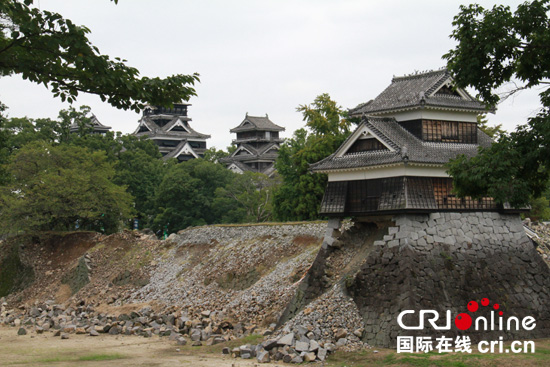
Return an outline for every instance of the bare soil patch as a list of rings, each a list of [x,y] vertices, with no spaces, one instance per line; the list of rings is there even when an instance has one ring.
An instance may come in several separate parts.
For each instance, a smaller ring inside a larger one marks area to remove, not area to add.
[[[133,336],[116,337],[110,336],[93,337],[82,335],[71,335],[70,339],[64,340],[54,337],[50,334],[17,336],[17,330],[12,328],[0,328],[0,354],[2,358],[0,365],[5,366],[101,366],[172,366],[223,367],[240,366],[244,367],[258,365],[256,360],[237,360],[221,354],[221,345],[218,351],[205,350],[207,351],[193,350],[188,346],[178,348],[175,343],[158,337],[148,338]],[[273,366],[276,364],[262,364],[266,366]]]

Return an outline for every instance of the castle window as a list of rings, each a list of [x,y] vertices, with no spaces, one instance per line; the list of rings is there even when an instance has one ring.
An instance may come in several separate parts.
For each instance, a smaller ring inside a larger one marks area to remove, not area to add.
[[[422,138],[424,141],[441,142],[447,142],[466,143],[473,144],[477,143],[477,124],[472,122],[445,121],[433,120],[422,120]]]
[[[441,124],[441,132],[442,130],[441,137],[442,141],[453,142],[458,142],[459,140],[459,123],[457,122],[442,121]]]

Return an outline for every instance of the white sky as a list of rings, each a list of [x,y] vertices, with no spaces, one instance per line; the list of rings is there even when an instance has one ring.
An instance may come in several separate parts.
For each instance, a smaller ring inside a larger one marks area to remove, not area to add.
[[[388,0],[384,1],[364,0],[234,0],[120,0],[118,6],[107,0],[35,0],[41,9],[54,11],[92,30],[90,38],[103,54],[128,60],[128,64],[139,69],[142,75],[152,77],[199,72],[202,82],[196,86],[198,95],[190,100],[189,114],[193,129],[212,136],[207,144],[224,150],[234,137],[228,131],[243,120],[245,113],[261,116],[267,113],[272,121],[287,128],[282,136],[290,137],[294,130],[304,126],[301,114],[295,111],[298,105],[311,103],[318,94],[327,93],[344,108],[352,108],[377,96],[390,83],[393,76],[443,67],[446,63],[440,57],[456,44],[449,37],[452,30],[452,19],[463,1],[447,0]],[[68,107],[44,88],[17,77],[0,78],[0,100],[8,106],[8,117],[56,117],[60,109]],[[496,114],[488,116],[491,123],[501,123],[510,131],[538,110],[539,102],[536,92],[528,91],[501,104]],[[87,104],[102,123],[124,133],[135,131],[140,114],[118,110],[90,95],[81,95],[75,105]],[[521,1],[499,1],[515,8]],[[477,1],[489,8],[495,1]]]

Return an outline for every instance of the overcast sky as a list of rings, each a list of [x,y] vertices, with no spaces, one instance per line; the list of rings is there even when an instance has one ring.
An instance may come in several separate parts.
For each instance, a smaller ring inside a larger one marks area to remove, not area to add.
[[[452,21],[463,1],[447,0],[382,1],[366,0],[234,0],[119,0],[118,6],[107,0],[35,0],[40,9],[54,11],[91,30],[90,40],[105,54],[126,59],[130,65],[139,69],[142,75],[151,77],[199,72],[201,81],[196,87],[198,96],[191,98],[189,112],[193,129],[213,136],[208,141],[208,147],[226,148],[234,137],[228,130],[238,125],[246,114],[262,116],[267,113],[272,121],[286,128],[285,138],[304,125],[301,114],[295,111],[298,105],[311,103],[318,94],[327,93],[344,108],[352,108],[377,96],[390,83],[393,76],[443,67],[445,63],[440,57],[456,44],[448,37],[452,31]],[[7,105],[9,117],[56,117],[59,111],[69,106],[52,97],[47,89],[16,77],[0,78],[0,101]],[[531,91],[502,103],[496,114],[488,116],[491,123],[502,123],[509,131],[536,112],[539,102],[536,93]],[[118,110],[90,95],[81,95],[75,105],[87,104],[102,123],[124,133],[134,132],[140,115],[134,112]],[[514,9],[521,1],[501,1]],[[477,1],[489,8],[495,1]]]

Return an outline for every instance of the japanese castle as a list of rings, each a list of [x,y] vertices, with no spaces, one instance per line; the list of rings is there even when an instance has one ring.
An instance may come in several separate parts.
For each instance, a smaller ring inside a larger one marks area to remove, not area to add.
[[[360,118],[360,125],[333,154],[311,166],[312,171],[328,174],[328,182],[320,210],[321,214],[334,217],[410,213],[481,211],[519,212],[507,206],[498,206],[489,196],[478,200],[456,197],[452,192],[452,180],[446,172],[445,163],[461,154],[471,157],[477,154],[478,148],[491,146],[491,139],[477,127],[477,116],[487,112],[487,108],[464,90],[455,86],[449,72],[443,69],[400,77],[394,77],[390,85],[377,97],[350,110],[350,116]]]
[[[284,131],[284,128],[275,124],[269,119],[268,114],[264,117],[250,116],[247,113],[244,119],[237,127],[230,130],[231,133],[236,133],[236,138],[232,143],[236,145],[236,149],[230,156],[219,160],[223,163],[233,172],[242,173],[246,171],[259,172],[270,176],[275,172],[274,163],[276,161],[280,144],[283,140],[279,136],[279,132]]]
[[[189,104],[183,103],[175,103],[173,108],[155,107],[148,106],[144,110],[137,129],[134,134],[138,136],[146,136],[157,144],[164,159],[175,158],[181,162],[196,158],[202,157],[206,149],[206,139],[210,138],[210,135],[200,133],[191,128],[190,124],[191,118],[188,117],[187,112]]]

